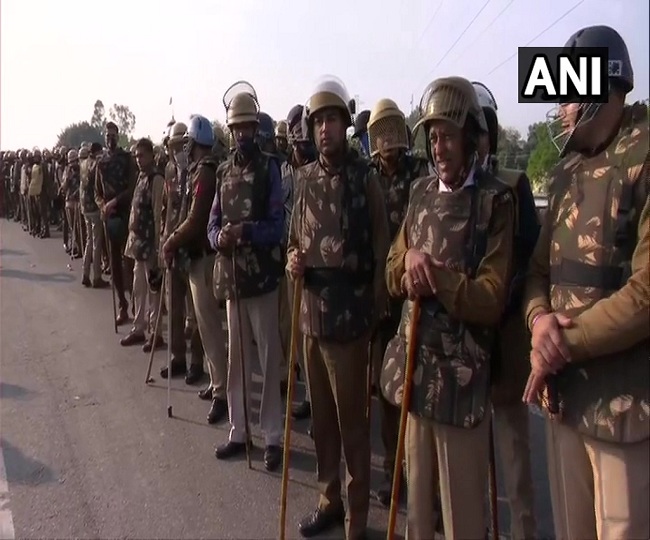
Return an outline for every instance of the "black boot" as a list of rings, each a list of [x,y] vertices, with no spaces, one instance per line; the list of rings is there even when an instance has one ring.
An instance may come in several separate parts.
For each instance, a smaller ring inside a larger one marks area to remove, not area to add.
[[[203,366],[198,364],[191,364],[186,374],[185,379],[185,384],[192,385],[197,383],[203,378],[204,374]]]

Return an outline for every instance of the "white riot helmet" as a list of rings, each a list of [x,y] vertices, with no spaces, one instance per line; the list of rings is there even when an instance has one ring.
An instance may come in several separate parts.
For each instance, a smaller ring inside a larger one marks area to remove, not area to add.
[[[313,136],[313,115],[317,112],[326,108],[334,107],[341,109],[344,113],[344,119],[347,127],[352,125],[352,116],[355,110],[354,101],[350,99],[349,94],[345,85],[338,77],[331,75],[324,75],[315,84],[305,107],[304,108],[304,117],[307,123],[310,136]]]

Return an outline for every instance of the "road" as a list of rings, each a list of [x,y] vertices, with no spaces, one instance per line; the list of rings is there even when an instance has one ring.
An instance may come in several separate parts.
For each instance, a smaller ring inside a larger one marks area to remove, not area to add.
[[[263,440],[254,425],[253,471],[247,469],[245,460],[219,463],[214,456],[214,446],[227,441],[227,424],[209,426],[205,420],[207,405],[196,397],[197,388],[185,385],[183,379],[172,381],[173,419],[166,417],[166,386],[157,373],[165,358],[165,351],[157,352],[151,386],[144,385],[148,356],[138,348],[121,348],[119,340],[129,329],[125,325],[116,336],[112,323],[111,290],[89,290],[81,287],[81,260],[69,261],[59,236],[45,240],[32,238],[15,223],[0,220],[0,442],[5,472],[0,458],[0,537],[26,538],[155,538],[160,539],[277,538],[281,474],[265,472],[262,459]],[[314,451],[304,423],[297,423],[293,434],[287,520],[289,538],[298,538],[296,524],[317,502]],[[546,538],[552,536],[541,419],[532,416],[531,432],[540,534]],[[384,538],[389,513],[373,500],[369,523],[369,538]],[[373,483],[376,488],[381,478],[381,452],[376,407],[373,413]],[[508,533],[507,504],[500,500],[501,532]],[[255,376],[253,417],[259,403],[260,377]],[[398,532],[404,533],[403,512],[398,519]],[[341,537],[342,529],[330,537]]]

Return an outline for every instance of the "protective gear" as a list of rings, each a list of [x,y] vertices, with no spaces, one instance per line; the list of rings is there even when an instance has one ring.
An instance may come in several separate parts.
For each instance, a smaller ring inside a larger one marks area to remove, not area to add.
[[[265,143],[274,139],[275,135],[274,122],[271,116],[264,112],[260,112],[258,116],[259,123],[256,135],[259,140],[261,147]]]
[[[215,140],[212,126],[209,120],[205,117],[201,115],[193,115],[190,119],[189,125],[184,137],[193,141],[197,144],[211,148],[213,145]]]
[[[367,110],[362,111],[356,116],[354,124],[354,132],[353,137],[360,138],[363,133],[367,132],[367,127],[369,120],[371,112]]]
[[[498,107],[492,93],[483,83],[477,82],[473,82],[472,84],[476,92],[478,101],[483,111],[486,123],[488,129],[490,145],[489,152],[491,156],[495,156],[497,152],[498,142],[498,134],[499,130],[497,112]]]
[[[585,47],[594,48],[608,48],[608,76],[610,83],[621,89],[627,94],[634,88],[634,74],[626,43],[617,31],[608,26],[601,25],[584,28],[572,35],[564,46],[565,51]],[[559,106],[554,107],[547,115],[547,126],[552,141],[558,150],[561,157],[566,153],[567,147],[576,129],[594,118],[602,107],[603,103],[580,103],[576,122],[574,128],[566,130],[561,127],[563,120]]]
[[[553,226],[550,232],[550,306],[553,312],[562,313],[571,318],[577,317],[603,299],[612,297],[624,287],[630,288],[630,305],[641,306],[643,289],[631,287],[632,255],[643,240],[636,235],[640,224],[640,209],[647,205],[649,188],[643,174],[648,163],[649,131],[646,106],[640,103],[624,107],[620,130],[605,150],[594,156],[578,159],[568,156],[554,168],[550,184],[553,189],[547,210]],[[650,438],[649,385],[648,352],[650,345],[647,335],[641,335],[624,350],[613,352],[594,350],[588,360],[569,362],[556,376],[562,423],[594,439],[615,443],[634,443]],[[616,319],[608,323],[608,331],[618,326]],[[532,309],[529,303],[527,317],[530,325]]]
[[[327,108],[336,108],[342,111],[346,128],[352,125],[352,116],[351,112],[354,107],[353,103],[344,84],[339,78],[332,75],[325,75],[318,80],[313,89],[304,110],[310,136],[312,135],[313,122],[314,114]]]
[[[438,78],[428,85],[424,92],[419,105],[421,117],[415,126],[414,131],[422,127],[426,128],[427,124],[434,120],[443,120],[451,122],[459,128],[463,128],[468,118],[473,118],[482,132],[488,132],[484,114],[478,102],[477,94],[469,80],[459,77]]]
[[[367,126],[370,155],[374,157],[382,150],[396,149],[408,149],[408,138],[406,128],[405,116],[394,101],[389,99],[380,99],[371,112]]]
[[[259,116],[259,105],[256,93],[251,84],[245,81],[240,81],[233,84],[225,93],[223,99],[223,103],[227,113],[227,120],[226,124],[230,129],[233,125],[245,123],[259,123],[258,114]]]
[[[472,84],[477,95],[477,97],[480,107],[484,109],[486,108],[490,109],[496,113],[498,109],[496,102],[493,95],[489,89],[482,83],[474,81]]]
[[[170,136],[168,142],[168,146],[174,146],[182,143],[188,128],[186,124],[182,122],[176,122],[172,127]]]
[[[68,151],[67,155],[67,159],[68,163],[78,160],[78,153],[76,149],[72,149]]]
[[[79,160],[80,159],[87,159],[89,155],[89,150],[87,147],[83,146],[82,146],[78,153]]]
[[[288,141],[292,144],[304,143],[310,140],[305,127],[305,123],[303,123],[303,119],[304,107],[301,105],[295,105],[289,112],[287,119],[289,132],[288,133]]]
[[[275,134],[276,138],[281,138],[288,139],[288,125],[286,121],[282,120],[277,123]]]

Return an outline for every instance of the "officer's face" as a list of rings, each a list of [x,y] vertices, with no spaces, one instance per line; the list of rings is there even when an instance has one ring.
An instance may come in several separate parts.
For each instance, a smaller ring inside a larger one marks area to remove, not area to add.
[[[451,185],[455,184],[460,178],[464,163],[462,129],[450,122],[442,120],[433,120],[429,128],[429,136],[432,154],[442,181],[446,184]]]
[[[118,139],[118,131],[112,128],[108,128],[105,135],[106,144],[110,149],[114,149],[117,147]]]
[[[288,147],[288,142],[286,138],[282,137],[276,137],[276,145],[278,149],[284,152],[286,152],[286,151]]]
[[[154,157],[153,152],[148,149],[140,147],[135,149],[135,156],[138,167],[141,171],[147,170],[153,165]]]
[[[567,103],[560,105],[559,114],[563,131],[569,131],[575,128],[578,119],[578,115],[580,108],[580,103]]]
[[[327,108],[315,114],[313,127],[314,133],[314,137],[318,151],[325,156],[333,155],[339,152],[343,146],[346,135],[346,128],[342,114],[340,110],[336,108]]]
[[[232,126],[232,132],[235,140],[248,140],[254,138],[256,131],[256,124],[251,122],[246,123],[238,124]]]

